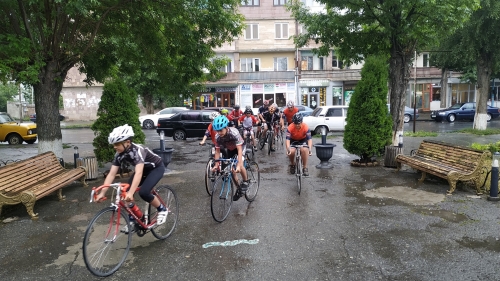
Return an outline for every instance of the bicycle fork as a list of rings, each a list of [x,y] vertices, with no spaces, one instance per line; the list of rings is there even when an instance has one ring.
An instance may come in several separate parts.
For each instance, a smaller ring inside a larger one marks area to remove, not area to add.
[[[227,175],[223,177],[223,181],[221,191],[219,195],[219,198],[225,200],[230,197],[229,196],[231,180],[230,176],[227,176]],[[227,190],[225,190],[226,188],[227,185]]]

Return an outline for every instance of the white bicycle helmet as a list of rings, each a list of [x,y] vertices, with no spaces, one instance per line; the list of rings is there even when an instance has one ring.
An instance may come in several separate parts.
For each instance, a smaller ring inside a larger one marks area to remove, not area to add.
[[[278,108],[278,105],[275,103],[274,103],[270,106],[274,107],[277,111]]]
[[[218,115],[219,117],[220,113],[216,111],[213,111],[210,115],[209,119],[210,118],[212,120],[214,120]]]
[[[114,128],[112,132],[109,134],[108,139],[109,144],[113,144],[121,142],[129,139],[134,136],[133,128],[127,124],[125,124],[125,125]]]
[[[292,100],[288,101],[287,106],[287,107],[291,108],[294,107],[294,103]]]

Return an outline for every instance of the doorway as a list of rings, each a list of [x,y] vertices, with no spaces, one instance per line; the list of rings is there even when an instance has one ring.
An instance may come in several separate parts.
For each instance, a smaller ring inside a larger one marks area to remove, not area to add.
[[[318,105],[318,94],[309,94],[309,102],[308,106],[312,109],[315,109]]]

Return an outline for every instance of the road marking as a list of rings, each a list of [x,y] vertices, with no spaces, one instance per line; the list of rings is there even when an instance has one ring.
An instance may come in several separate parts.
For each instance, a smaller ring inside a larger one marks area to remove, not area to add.
[[[244,239],[241,239],[237,240],[221,242],[211,242],[203,244],[202,247],[205,248],[216,246],[225,246],[223,247],[230,246],[234,246],[240,244],[257,244],[259,241],[259,239],[249,240]]]

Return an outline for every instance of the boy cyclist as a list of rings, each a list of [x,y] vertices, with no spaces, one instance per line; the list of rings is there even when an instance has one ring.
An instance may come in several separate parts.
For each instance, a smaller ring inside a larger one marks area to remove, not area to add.
[[[157,155],[147,148],[132,142],[134,134],[132,127],[127,124],[117,127],[109,134],[108,141],[112,145],[116,152],[111,168],[103,184],[108,185],[112,183],[122,163],[127,163],[135,166],[133,175],[129,178],[128,183],[130,187],[124,200],[130,202],[134,200],[134,193],[140,185],[139,195],[142,199],[158,209],[157,223],[159,225],[165,223],[168,213],[166,207],[161,204],[158,198],[151,194],[152,190],[162,177],[165,171],[165,167],[160,156]],[[103,188],[96,198],[96,202],[100,202],[109,188]],[[131,224],[135,223],[131,220]]]
[[[289,168],[290,174],[295,174],[295,157],[296,149],[290,147],[291,142],[299,142],[302,146],[300,149],[301,156],[303,164],[303,170],[302,172],[304,176],[309,176],[307,165],[308,156],[312,155],[312,142],[311,133],[307,125],[303,123],[303,116],[299,114],[295,114],[292,119],[293,124],[290,124],[287,129],[286,144],[286,148],[290,163]]]
[[[250,137],[251,137],[254,148],[255,151],[256,149],[256,141],[254,135],[253,129],[253,125],[257,124],[258,122],[257,118],[253,115],[253,113],[251,109],[246,109],[243,116],[241,116],[238,120],[238,127],[242,125],[243,125],[243,138],[246,139],[247,135],[246,131],[250,132]]]
[[[233,170],[233,178],[235,178],[235,173],[239,173],[242,175],[243,181],[239,186],[233,197],[233,201],[237,201],[248,189],[247,174],[243,164],[244,164],[244,158],[243,158],[245,147],[243,139],[236,128],[228,127],[229,120],[223,116],[217,116],[213,122],[213,128],[217,131],[215,147],[216,151],[214,156],[215,160],[219,159],[221,147],[226,148],[227,152],[226,158],[231,158],[237,154],[237,163],[236,170]],[[220,165],[220,161],[217,161],[212,171],[217,171]]]

